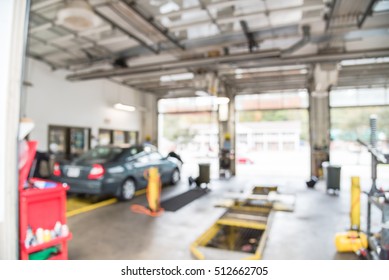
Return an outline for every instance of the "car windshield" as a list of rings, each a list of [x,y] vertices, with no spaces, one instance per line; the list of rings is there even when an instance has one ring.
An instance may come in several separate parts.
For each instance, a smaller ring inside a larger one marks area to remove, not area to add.
[[[89,151],[74,161],[75,164],[85,164],[104,163],[110,161],[114,159],[123,152],[123,149],[119,147],[108,147],[100,146],[102,147],[97,147]]]

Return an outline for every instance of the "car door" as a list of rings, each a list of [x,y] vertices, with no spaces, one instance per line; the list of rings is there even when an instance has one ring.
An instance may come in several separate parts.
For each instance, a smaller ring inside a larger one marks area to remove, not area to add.
[[[162,183],[166,183],[170,181],[170,179],[172,171],[168,164],[166,164],[164,159],[162,155],[160,153],[156,152],[152,152],[151,154],[150,152],[150,164],[153,166],[158,168]]]
[[[141,153],[137,158],[133,160],[132,166],[134,175],[138,186],[140,188],[144,188],[146,187],[148,182],[144,175],[145,175],[145,171],[149,169],[151,165],[150,164],[150,159],[149,154],[145,153]]]

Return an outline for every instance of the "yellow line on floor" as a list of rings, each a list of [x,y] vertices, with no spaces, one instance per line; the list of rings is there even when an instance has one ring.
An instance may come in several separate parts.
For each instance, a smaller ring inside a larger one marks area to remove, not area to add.
[[[116,203],[118,200],[115,198],[111,198],[113,199],[110,199],[95,203],[88,205],[83,201],[79,201],[74,199],[70,199],[71,203],[70,204],[68,199],[68,201],[70,208],[75,207],[76,209],[68,211],[66,215],[68,218],[79,214],[87,212],[106,206]],[[135,192],[135,196],[139,196],[144,194],[146,193],[146,189],[142,189]],[[79,207],[84,203],[86,206]],[[78,206],[79,208],[77,209]]]
[[[98,208],[99,208],[116,203],[117,201],[116,197],[111,199],[105,200],[100,202],[89,205],[78,209],[72,210],[66,213],[67,218],[68,217],[71,217],[76,215],[94,210]]]
[[[142,189],[140,190],[139,190],[135,192],[135,196],[138,196],[146,193],[146,189]]]

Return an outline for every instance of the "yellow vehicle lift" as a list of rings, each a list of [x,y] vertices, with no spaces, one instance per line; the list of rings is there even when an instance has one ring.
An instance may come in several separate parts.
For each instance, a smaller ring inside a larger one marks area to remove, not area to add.
[[[227,208],[226,212],[207,230],[191,244],[190,249],[194,257],[201,260],[208,259],[232,259],[255,260],[261,259],[267,238],[273,216],[274,202],[268,199],[277,191],[277,187],[273,186],[269,187],[255,186],[250,193],[242,196],[241,194],[237,195],[234,200],[219,204],[217,206]],[[283,207],[289,211],[291,207]]]

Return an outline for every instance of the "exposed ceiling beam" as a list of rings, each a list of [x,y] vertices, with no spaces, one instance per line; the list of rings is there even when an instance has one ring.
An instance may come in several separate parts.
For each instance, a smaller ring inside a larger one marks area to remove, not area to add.
[[[156,22],[154,18],[151,16],[146,15],[138,6],[135,1],[130,1],[127,0],[123,1],[119,1],[125,5],[141,18],[143,19],[145,23],[149,25],[172,43],[177,47],[182,50],[186,49],[185,48],[179,41],[179,40],[170,34],[169,35],[169,31],[170,30]]]
[[[369,4],[367,8],[360,19],[359,19],[357,24],[358,28],[361,28],[365,21],[367,17],[368,16],[372,15],[372,10],[374,6],[374,4],[378,1],[376,0],[370,0]]]
[[[135,67],[127,69],[114,69],[106,71],[102,71],[79,74],[69,75],[67,78],[70,80],[80,80],[100,78],[116,76],[121,76],[140,73],[140,72],[144,72],[144,73],[182,68],[193,67],[203,67],[207,65],[214,65],[220,63],[226,63],[243,60],[257,59],[265,57],[270,58],[270,57],[275,58],[279,55],[279,51],[266,51],[266,52],[238,55],[231,55],[218,57],[214,57],[195,59],[191,59],[176,61],[167,62],[159,64],[155,64],[155,63],[143,66]]]
[[[157,72],[144,73],[134,74],[129,75],[131,76],[126,77],[126,76],[120,78],[122,78],[124,82],[129,82],[134,80],[139,81],[151,79],[160,79],[160,76],[164,75],[168,75],[185,73],[189,72],[185,69],[173,69],[173,70]]]
[[[32,11],[36,11],[40,9],[45,8],[52,5],[63,2],[63,0],[47,0],[45,1],[41,1],[37,3],[33,3],[31,6],[30,10]]]
[[[218,29],[220,33],[222,33],[222,29],[220,25],[218,24],[216,20],[212,15],[209,9],[208,8],[208,7],[204,2],[203,0],[198,0],[200,4],[201,8],[201,9],[205,10],[208,16],[212,22]]]
[[[281,70],[273,71],[275,70],[264,71],[260,71],[258,68],[258,71],[235,73],[235,69],[233,73],[223,73],[225,74],[218,72],[224,77],[228,79],[235,79],[236,77],[240,77],[240,79],[251,78],[272,77],[279,77],[295,75],[305,75],[307,71],[305,68],[303,69]],[[302,72],[301,70],[306,70]]]
[[[246,94],[252,94],[267,93],[270,91],[291,90],[303,89],[307,88],[306,84],[300,83],[293,84],[291,83],[274,83],[270,84],[252,84],[252,85],[240,88],[238,87],[234,88],[237,95]]]
[[[299,74],[301,75],[278,76],[272,76],[264,78],[255,77],[243,78],[242,78],[231,80],[229,81],[232,81],[237,84],[242,84],[256,82],[263,82],[278,81],[282,82],[289,81],[302,81],[306,79],[308,77],[305,75]]]
[[[61,53],[65,53],[69,55],[74,58],[79,59],[81,58],[78,54],[74,53],[70,50],[55,43],[51,43],[37,37],[32,35],[30,35],[30,39],[31,38],[39,42],[44,45],[50,45],[55,48],[59,50]],[[47,56],[47,54],[43,54],[45,55],[41,55],[40,57],[45,56]]]
[[[221,45],[230,45],[246,41],[245,36],[242,32],[235,32],[231,34],[223,34],[206,38],[193,39],[189,40],[184,40],[183,43],[186,47],[186,51],[190,51],[202,48],[206,48],[217,47]],[[291,25],[274,28],[264,28],[258,30],[252,31],[256,38],[261,38],[266,39],[299,35],[299,25]],[[116,53],[116,57],[128,57],[139,56],[149,54],[149,50],[146,49],[141,46],[138,46]],[[177,48],[171,45],[167,46],[162,43],[160,50],[168,52]],[[113,58],[110,56],[104,57],[96,58],[94,62],[99,63],[106,60],[110,60]],[[83,64],[88,63],[88,61],[80,61],[76,64]]]
[[[61,25],[58,25],[58,28],[59,27],[64,30],[68,33],[71,34],[77,38],[81,38],[86,41],[93,44],[93,45],[98,47],[102,49],[111,56],[112,54],[112,52],[108,49],[104,47],[100,46],[98,46],[96,42],[93,40],[87,37],[87,35],[84,35],[83,32],[77,32],[69,29]],[[31,11],[31,15],[32,14],[36,17],[37,17],[46,22],[52,24],[53,27],[56,26],[56,22],[42,15]]]
[[[258,19],[258,15],[266,15],[270,13],[285,11],[291,11],[295,10],[308,11],[321,10],[325,6],[322,4],[315,4],[311,5],[298,5],[267,10],[258,11],[244,14],[220,17],[214,20],[219,24],[226,24],[231,23],[238,22],[242,20],[253,20]],[[188,28],[202,25],[211,23],[209,19],[206,20],[188,21],[180,21],[176,22],[170,26],[169,25],[169,29],[173,31],[178,31],[183,30]]]
[[[42,61],[48,65],[53,69],[51,70],[54,70],[65,67],[63,65],[59,65],[48,60],[44,57],[40,55],[36,54],[33,53],[29,51],[27,54],[28,57],[41,61]]]
[[[32,27],[29,29],[29,33],[32,34],[42,31],[47,30],[53,27],[54,25],[53,23],[49,22],[50,23],[46,23],[33,27]]]
[[[121,76],[133,74],[170,70],[179,68],[194,67],[230,63],[249,62],[248,66],[252,63],[259,64],[254,67],[261,67],[287,65],[314,63],[322,62],[339,61],[349,59],[356,59],[389,56],[389,49],[380,49],[378,50],[372,50],[368,52],[356,52],[338,53],[313,55],[281,57],[279,51],[271,51],[237,55],[233,55],[196,59],[192,59],[140,66],[127,69],[115,69],[104,71],[95,71],[70,75],[66,78],[73,81],[78,80],[84,80],[102,78],[106,77]]]
[[[326,23],[325,30],[327,31],[329,29],[330,23],[331,23],[335,8],[335,6],[339,4],[339,0],[337,3],[337,0],[332,0],[332,2],[328,5],[330,5],[330,9],[329,14],[326,14],[325,17]]]
[[[327,42],[333,40],[344,40],[346,41],[361,38],[365,38],[379,36],[387,36],[387,27],[384,26],[367,29],[358,30],[348,29],[339,30],[324,34],[310,34],[309,42],[315,43],[315,44]],[[215,48],[229,46],[240,43],[244,43],[246,39],[245,35],[241,32],[237,32],[233,33],[228,33],[210,37],[182,41],[186,47],[186,51],[198,50],[202,48]],[[266,40],[282,38],[290,38],[300,36],[299,28],[301,27],[297,24],[270,28],[263,28],[252,31],[253,34],[256,39]],[[115,58],[131,57],[145,55],[151,52],[140,45],[126,50],[115,53]],[[100,64],[106,61],[111,61],[113,57],[110,55],[97,58],[92,61],[82,61],[84,60],[75,61],[72,66],[78,68],[78,65]],[[168,52],[177,48],[170,44],[165,46],[162,42],[160,46],[160,51]],[[302,47],[306,41],[306,36],[296,42],[296,47]],[[289,54],[287,50],[283,50],[284,54]]]
[[[151,46],[150,46],[138,37],[128,31],[119,25],[115,23],[96,8],[93,8],[94,12],[105,21],[109,24],[113,25],[112,26],[136,41],[148,50],[155,54],[159,53],[159,50],[156,49]],[[118,16],[122,15],[119,13],[118,14],[116,10],[111,9],[114,13],[120,15]]]
[[[208,8],[217,9],[229,7],[233,6],[237,4],[245,4],[249,2],[252,3],[256,4],[255,2],[259,1],[257,0],[220,0],[222,1],[208,3],[207,6]],[[173,11],[165,14],[160,14],[155,16],[155,18],[159,20],[160,19],[164,17],[176,17],[181,15],[185,13],[196,11],[202,9],[202,6],[194,6],[187,8],[181,9],[177,11]]]

